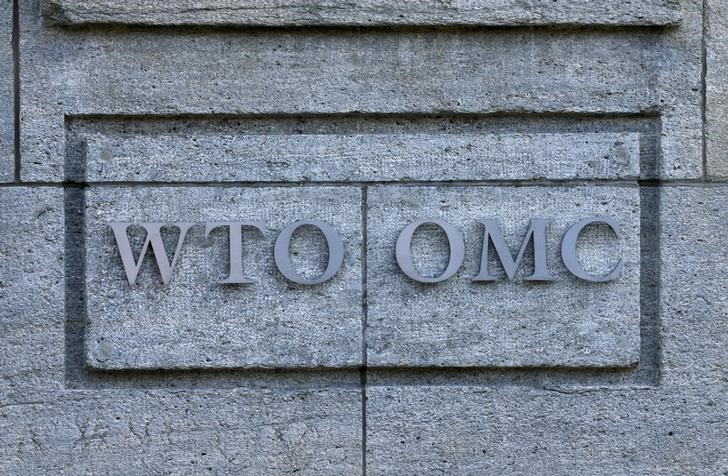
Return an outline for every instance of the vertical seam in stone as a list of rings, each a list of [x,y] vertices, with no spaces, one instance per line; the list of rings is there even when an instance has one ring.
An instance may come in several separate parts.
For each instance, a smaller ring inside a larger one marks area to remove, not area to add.
[[[21,182],[20,128],[20,45],[19,38],[20,34],[19,21],[19,0],[13,0],[12,38],[13,66],[13,112],[14,130],[13,135],[14,141],[14,178],[15,182]]]
[[[367,194],[368,190],[367,186],[362,186],[361,191],[362,196],[361,207],[361,224],[362,228],[361,233],[362,238],[361,247],[362,298],[362,364],[360,372],[361,393],[362,405],[361,403],[362,423],[362,475],[366,476],[367,472],[366,468],[367,434],[367,358],[367,317],[368,313],[367,278],[367,248],[368,244],[367,239]]]
[[[707,0],[703,0],[702,11],[702,26],[701,49],[701,59],[702,63],[701,76],[702,100],[702,177],[706,182],[709,178],[708,173],[707,146],[707,67],[707,47],[706,38],[708,23],[708,19]]]

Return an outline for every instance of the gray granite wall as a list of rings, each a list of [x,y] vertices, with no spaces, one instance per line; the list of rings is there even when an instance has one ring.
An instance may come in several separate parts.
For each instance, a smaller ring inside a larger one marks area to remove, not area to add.
[[[0,0],[0,471],[4,474],[497,474],[728,474],[728,251],[728,4],[723,0],[538,0],[402,1],[264,0]],[[403,228],[419,219],[444,220],[456,231],[449,237],[431,222],[417,229],[408,248],[418,274],[439,277],[462,249],[462,263],[441,283],[422,283],[401,272],[396,245]],[[286,227],[304,219],[332,225],[341,241],[344,256],[333,277],[320,284],[301,284],[322,274],[337,253],[319,228],[306,224],[294,231],[286,250],[296,278],[282,270],[277,250]],[[534,219],[549,220],[548,228],[526,245],[516,275],[508,276],[482,221],[497,218],[504,242],[515,257]],[[619,267],[618,278],[600,283],[577,276],[564,258],[563,237],[580,219],[611,217],[620,229],[598,224],[583,229],[574,252],[586,275],[600,277]],[[135,274],[132,280],[110,223],[126,223]],[[162,223],[160,242],[141,256],[150,223]],[[175,263],[167,285],[153,255],[159,250]],[[231,222],[256,223],[241,230],[231,258]],[[543,259],[552,280],[528,280]],[[220,284],[239,265],[247,283]],[[473,280],[486,269],[493,281]],[[542,238],[543,257],[533,251]]]

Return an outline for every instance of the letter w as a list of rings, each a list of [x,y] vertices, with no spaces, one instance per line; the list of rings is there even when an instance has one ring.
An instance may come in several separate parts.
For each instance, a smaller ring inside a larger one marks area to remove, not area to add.
[[[169,284],[185,238],[188,231],[194,225],[190,223],[177,223],[171,224],[181,230],[177,243],[173,259],[170,264],[165,246],[161,237],[161,229],[164,223],[138,223],[148,232],[138,260],[134,259],[127,233],[127,229],[133,223],[125,222],[109,223],[113,231],[130,287],[134,285],[150,243],[162,280],[165,285]]]

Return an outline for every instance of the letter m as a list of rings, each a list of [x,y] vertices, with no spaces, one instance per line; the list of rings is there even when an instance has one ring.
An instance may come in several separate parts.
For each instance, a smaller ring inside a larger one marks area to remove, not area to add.
[[[164,285],[169,284],[185,238],[193,223],[175,223],[171,225],[177,227],[180,231],[173,259],[170,263],[166,249],[161,236],[161,228],[166,224],[148,222],[139,224],[146,230],[147,235],[138,259],[135,260],[129,241],[127,230],[132,223],[126,222],[109,223],[113,231],[130,287],[134,285],[150,244]]]
[[[530,281],[551,281],[556,279],[548,273],[546,258],[546,230],[550,220],[536,218],[532,220],[515,260],[509,248],[502,235],[499,221],[495,219],[484,219],[479,221],[484,227],[484,235],[480,271],[473,281],[496,281],[495,277],[491,275],[488,268],[489,258],[489,247],[491,240],[497,255],[509,280],[513,280],[516,274],[517,269],[521,262],[528,244],[529,240],[533,239],[534,265],[534,274],[524,279]]]

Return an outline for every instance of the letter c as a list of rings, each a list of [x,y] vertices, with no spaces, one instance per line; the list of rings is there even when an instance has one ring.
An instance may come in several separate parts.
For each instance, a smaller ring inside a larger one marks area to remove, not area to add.
[[[582,230],[587,226],[594,223],[603,223],[611,227],[616,236],[617,240],[621,240],[621,233],[619,225],[613,218],[604,216],[598,216],[582,220],[570,227],[564,235],[562,240],[561,251],[563,263],[570,272],[575,276],[581,279],[592,282],[605,282],[617,279],[621,275],[624,265],[622,258],[613,270],[606,275],[602,276],[595,276],[588,273],[584,268],[577,257],[576,248],[576,242]]]

